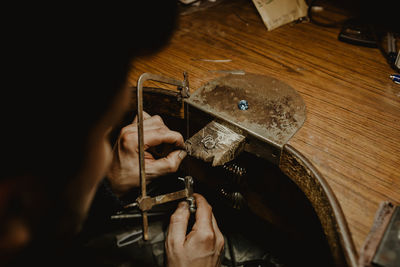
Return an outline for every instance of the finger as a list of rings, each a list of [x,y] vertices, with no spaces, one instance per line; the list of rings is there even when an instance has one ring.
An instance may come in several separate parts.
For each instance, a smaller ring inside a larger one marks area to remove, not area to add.
[[[144,130],[146,130],[146,128],[151,127],[155,128],[158,127],[162,128],[163,127],[167,127],[164,122],[162,118],[158,115],[155,115],[148,118],[143,121]]]
[[[170,144],[174,144],[175,146],[183,148],[184,146],[184,141],[183,137],[179,132],[173,131],[165,127],[160,128],[148,130],[144,135],[144,148],[147,149],[150,147],[156,146],[165,143]]]
[[[187,152],[183,150],[177,150],[168,154],[168,156],[160,159],[154,160],[154,158],[153,157],[151,162],[146,162],[146,173],[149,179],[156,177],[175,172],[178,170],[180,164],[187,154]]]
[[[143,121],[143,128],[144,134],[149,130],[161,128],[167,128],[167,127],[164,123],[161,117],[157,115],[149,117]],[[137,132],[138,131],[137,127],[138,127],[136,122],[134,121],[133,123],[126,126],[121,130],[121,135],[126,134],[133,132]]]
[[[180,202],[177,209],[172,215],[170,219],[170,223],[167,236],[167,244],[171,246],[182,245],[184,244],[186,238],[186,234],[188,223],[189,217],[190,215],[187,202],[185,201],[181,201],[183,202]]]
[[[164,127],[165,128],[160,128],[148,130],[146,132],[143,136],[144,140],[144,150],[151,148],[149,147],[154,147],[163,143],[172,144],[177,147],[184,148],[184,143],[183,138],[181,134],[177,132],[169,130],[168,128]],[[136,153],[138,150],[138,136],[137,131],[128,132],[128,130],[124,130],[124,132],[121,132],[119,144],[120,143],[119,147],[127,151],[131,150],[131,153]],[[167,160],[168,165],[174,165],[174,153]]]
[[[147,113],[148,112],[143,111],[143,120],[145,120],[151,117],[152,116]],[[137,114],[132,122],[133,123],[137,123],[138,118]]]

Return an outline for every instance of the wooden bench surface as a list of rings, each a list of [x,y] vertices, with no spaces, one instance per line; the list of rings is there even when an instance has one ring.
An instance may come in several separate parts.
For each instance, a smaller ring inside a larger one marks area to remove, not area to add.
[[[207,9],[180,16],[178,27],[168,45],[154,55],[140,58],[133,63],[134,67],[129,78],[130,85],[135,86],[138,78],[144,71],[182,79],[182,71],[188,71],[191,91],[195,90],[207,82],[222,75],[224,70],[242,70],[246,72],[271,76],[288,84],[298,91],[305,101],[307,109],[307,118],[304,125],[288,143],[304,154],[322,174],[337,197],[346,219],[357,250],[360,250],[370,230],[379,204],[383,201],[389,201],[396,205],[400,204],[400,88],[388,78],[393,72],[378,49],[356,46],[341,42],[337,39],[340,28],[326,28],[310,23],[288,24],[271,31],[266,29],[252,1],[238,0],[240,1],[224,1]],[[208,62],[199,59],[227,59],[232,60],[227,62]],[[149,86],[159,87],[161,85],[148,83]]]

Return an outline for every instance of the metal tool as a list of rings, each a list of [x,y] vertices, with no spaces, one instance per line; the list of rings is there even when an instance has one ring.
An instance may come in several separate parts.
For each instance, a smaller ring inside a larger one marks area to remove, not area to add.
[[[189,203],[189,208],[191,212],[195,212],[195,203],[193,195],[193,179],[191,176],[187,176],[184,178],[178,177],[185,182],[185,189],[178,191],[161,195],[154,197],[147,197],[149,196],[144,197],[140,196],[136,201],[136,202],[126,205],[125,208],[138,207],[143,212],[151,210],[153,206],[162,204],[168,202],[177,200],[185,198]]]
[[[139,77],[137,85],[137,100],[138,134],[139,156],[139,167],[141,194],[134,203],[124,206],[127,208],[138,206],[142,213],[143,225],[143,239],[148,241],[148,218],[147,213],[153,206],[185,198],[189,203],[190,211],[195,213],[195,204],[193,196],[193,178],[189,176],[184,177],[185,189],[179,191],[153,197],[148,197],[146,189],[146,176],[145,172],[144,149],[143,124],[143,86],[144,82],[149,80],[172,85],[178,86],[178,90],[180,90],[183,97],[187,97],[189,94],[189,86],[187,73],[183,72],[184,80],[181,81],[166,77],[161,76],[156,74],[146,73],[143,74]]]

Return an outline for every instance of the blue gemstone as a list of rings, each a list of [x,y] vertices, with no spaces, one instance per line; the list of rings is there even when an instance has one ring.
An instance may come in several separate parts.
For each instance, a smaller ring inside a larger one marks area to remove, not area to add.
[[[238,103],[238,108],[241,110],[247,110],[249,107],[248,102],[245,100],[240,100]]]

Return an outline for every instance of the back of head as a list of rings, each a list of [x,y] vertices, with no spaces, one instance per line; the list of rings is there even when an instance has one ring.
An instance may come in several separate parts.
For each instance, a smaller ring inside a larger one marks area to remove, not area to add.
[[[5,58],[3,69],[6,73],[2,88],[2,146],[3,156],[6,160],[2,172],[2,177],[29,172],[55,171],[70,165],[63,172],[73,171],[78,167],[80,160],[75,158],[85,141],[85,134],[107,108],[116,93],[124,85],[131,63],[131,59],[136,55],[155,51],[167,42],[176,20],[176,1],[158,1],[157,6],[151,1],[130,1],[129,4],[114,5],[97,3],[89,7],[76,4],[38,6],[37,3],[2,9],[7,13],[5,34],[2,36]]]
[[[2,158],[0,177],[0,190],[7,181],[20,179],[22,177],[32,177],[30,183],[40,185],[45,193],[56,199],[48,209],[52,211],[44,218],[40,218],[42,231],[49,231],[60,214],[54,209],[64,187],[80,168],[85,156],[85,150],[89,132],[98,121],[103,116],[117,94],[124,85],[134,57],[146,53],[153,53],[167,43],[176,24],[177,12],[177,2],[173,0],[164,0],[156,2],[152,1],[131,1],[127,4],[112,5],[108,2],[97,2],[89,7],[78,4],[61,4],[17,3],[13,6],[3,6],[2,26],[6,28],[2,31],[3,75],[1,93],[1,133],[0,137]],[[33,210],[25,214],[26,210],[0,206],[0,226],[3,217],[10,213],[22,217],[37,216]],[[33,191],[37,189],[24,188]]]

